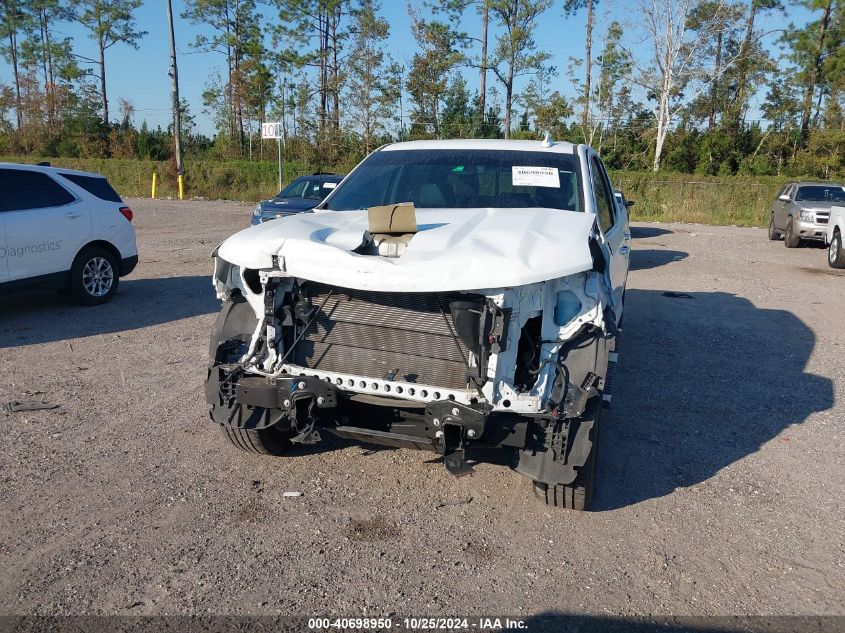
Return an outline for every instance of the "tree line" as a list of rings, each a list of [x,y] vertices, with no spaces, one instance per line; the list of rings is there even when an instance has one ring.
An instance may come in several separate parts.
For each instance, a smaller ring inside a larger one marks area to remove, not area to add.
[[[536,138],[546,130],[556,139],[587,143],[598,149],[611,168],[715,174],[799,174],[831,179],[845,174],[845,0],[512,0],[424,0],[407,6],[415,48],[410,60],[399,59],[386,48],[391,28],[377,0],[185,0],[181,19],[198,33],[185,45],[224,62],[208,79],[201,104],[180,103],[186,154],[222,158],[273,158],[272,148],[259,140],[258,124],[266,119],[282,121],[286,156],[318,166],[346,169],[385,141],[427,138]],[[133,103],[120,99],[118,118],[110,108],[106,82],[110,49],[115,46],[137,47],[146,34],[134,18],[142,0],[0,0],[0,52],[12,71],[11,83],[0,86],[0,153],[18,155],[168,159],[172,153],[172,129],[137,128]],[[583,40],[583,56],[569,60],[565,68],[554,68],[551,51],[540,48],[534,37],[540,22],[555,24],[561,35]],[[96,45],[96,57],[78,55],[73,38],[61,35],[67,22],[76,23]],[[199,107],[212,116],[216,132],[212,139],[196,134],[191,110]],[[574,16],[583,16],[584,31],[573,32]],[[797,9],[807,18],[796,24],[792,16]],[[768,32],[762,24],[779,24]]]

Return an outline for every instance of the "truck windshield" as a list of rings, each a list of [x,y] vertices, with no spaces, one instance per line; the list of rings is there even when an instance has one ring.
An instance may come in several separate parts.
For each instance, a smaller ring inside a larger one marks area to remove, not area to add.
[[[371,155],[340,185],[326,203],[326,209],[338,211],[365,209],[372,206],[411,202],[418,208],[526,208],[539,207],[583,212],[584,208],[578,156],[570,154],[498,150],[445,150],[382,150]]]
[[[813,186],[803,186],[799,188],[795,200],[798,201],[830,201],[841,202],[845,201],[845,190],[842,186],[834,185],[815,185]]]

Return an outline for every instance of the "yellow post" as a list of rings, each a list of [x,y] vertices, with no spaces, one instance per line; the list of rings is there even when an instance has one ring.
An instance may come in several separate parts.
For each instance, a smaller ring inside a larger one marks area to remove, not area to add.
[[[154,200],[156,197],[156,192],[157,174],[153,172],[152,179],[151,196]]]
[[[179,199],[182,200],[183,198],[184,191],[183,186],[183,176],[184,175],[180,174],[178,175],[178,179]]]

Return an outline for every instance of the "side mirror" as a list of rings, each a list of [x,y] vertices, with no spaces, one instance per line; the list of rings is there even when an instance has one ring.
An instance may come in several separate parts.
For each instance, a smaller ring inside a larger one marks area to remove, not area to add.
[[[629,208],[635,205],[635,201],[631,200],[627,200],[626,202],[626,206]]]
[[[788,195],[784,194],[779,196],[778,199],[779,200],[783,202],[790,202],[790,198]]]

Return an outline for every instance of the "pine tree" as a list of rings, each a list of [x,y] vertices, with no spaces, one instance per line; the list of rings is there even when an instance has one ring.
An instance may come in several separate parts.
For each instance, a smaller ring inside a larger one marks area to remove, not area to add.
[[[112,46],[123,43],[137,49],[139,41],[148,33],[137,29],[133,12],[142,5],[142,0],[77,0],[73,5],[72,12],[73,18],[88,31],[90,37],[97,43],[98,59],[93,61],[99,69],[100,91],[102,118],[105,125],[109,125],[109,111],[107,91],[105,52]]]
[[[546,51],[537,51],[533,33],[538,17],[551,6],[551,0],[491,0],[490,9],[497,19],[504,33],[498,36],[497,43],[493,58],[490,62],[490,67],[505,89],[504,133],[506,139],[510,136],[511,119],[514,96],[514,80],[520,76],[533,75],[540,71],[552,55]]]

